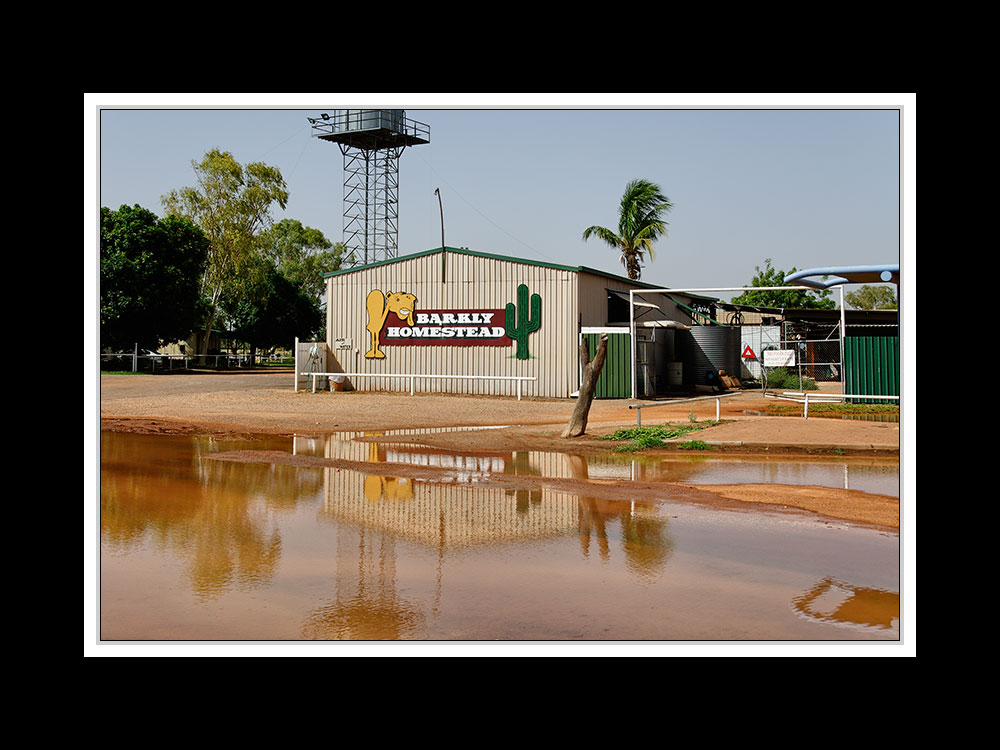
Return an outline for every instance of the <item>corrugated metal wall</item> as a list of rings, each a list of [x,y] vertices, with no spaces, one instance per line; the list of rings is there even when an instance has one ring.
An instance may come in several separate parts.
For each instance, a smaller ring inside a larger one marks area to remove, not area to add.
[[[331,346],[331,370],[345,372],[404,373],[464,375],[535,376],[537,381],[523,386],[524,396],[567,397],[578,388],[577,344],[578,314],[576,272],[456,252],[447,252],[427,254],[332,276],[327,279],[328,304],[327,339]],[[370,360],[363,356],[369,346],[365,298],[371,290],[411,293],[417,297],[416,311],[432,309],[503,309],[508,302],[517,303],[517,286],[526,283],[530,294],[539,294],[542,299],[542,328],[529,335],[530,360],[516,359],[513,347],[477,346],[385,346],[386,359]],[[515,381],[470,381],[427,378],[416,379],[416,391],[470,394],[517,395]],[[350,384],[361,390],[407,391],[410,387],[408,378],[352,378]],[[350,349],[346,343],[335,344],[337,338],[350,341]]]
[[[609,333],[605,363],[595,387],[594,397],[599,399],[610,398],[631,398],[631,348],[630,335],[627,330],[622,333]],[[600,333],[589,333],[585,331],[583,335],[587,340],[591,359],[596,352],[599,344]]]
[[[845,357],[846,393],[899,396],[899,337],[845,337]]]

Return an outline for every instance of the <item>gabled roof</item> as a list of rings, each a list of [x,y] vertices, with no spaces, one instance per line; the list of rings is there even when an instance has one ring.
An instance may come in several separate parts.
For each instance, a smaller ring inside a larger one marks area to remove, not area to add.
[[[585,273],[624,282],[638,287],[651,288],[662,288],[662,286],[609,273],[605,271],[584,266],[573,266],[544,261],[473,251],[462,248],[444,247],[437,247],[429,250],[399,257],[326,273],[323,278],[347,274],[380,266],[396,263],[445,252],[517,263],[579,273]]]

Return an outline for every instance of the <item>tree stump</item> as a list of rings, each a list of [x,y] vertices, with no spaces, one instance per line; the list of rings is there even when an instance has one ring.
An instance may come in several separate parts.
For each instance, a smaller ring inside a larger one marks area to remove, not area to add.
[[[582,338],[579,353],[581,366],[583,375],[577,401],[569,422],[562,434],[563,438],[580,436],[585,433],[589,414],[597,382],[604,365],[607,350],[608,334],[601,333],[596,353],[592,361],[589,357],[589,347],[586,337]]]

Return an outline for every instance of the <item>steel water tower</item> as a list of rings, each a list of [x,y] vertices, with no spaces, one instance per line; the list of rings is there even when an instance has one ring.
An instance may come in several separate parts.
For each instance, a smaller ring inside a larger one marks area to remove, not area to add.
[[[308,118],[314,131],[313,136],[340,145],[344,163],[343,204],[343,236],[345,265],[366,264],[396,257],[398,249],[398,214],[399,158],[406,147],[430,142],[429,126],[406,118],[404,110],[349,109],[323,113],[316,118]]]

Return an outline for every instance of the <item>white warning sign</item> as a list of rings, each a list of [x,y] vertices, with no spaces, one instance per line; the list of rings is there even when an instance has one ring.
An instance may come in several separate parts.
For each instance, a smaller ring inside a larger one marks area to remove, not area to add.
[[[763,363],[765,367],[786,367],[795,365],[795,350],[765,350],[763,353]]]

